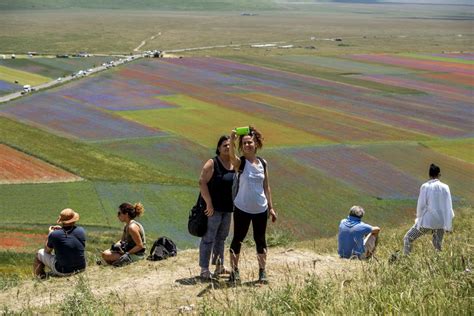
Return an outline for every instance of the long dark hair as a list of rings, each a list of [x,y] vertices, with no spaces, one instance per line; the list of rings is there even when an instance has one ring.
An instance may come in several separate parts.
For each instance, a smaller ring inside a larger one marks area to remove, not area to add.
[[[230,140],[230,136],[226,135],[222,135],[219,139],[216,147],[216,155],[220,155],[219,147],[221,146],[224,141],[229,140]]]

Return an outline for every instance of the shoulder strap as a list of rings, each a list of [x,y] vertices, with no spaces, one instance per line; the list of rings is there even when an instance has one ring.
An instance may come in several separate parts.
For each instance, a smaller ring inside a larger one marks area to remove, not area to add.
[[[218,174],[221,174],[220,162],[218,160],[217,156],[213,158],[212,158],[214,165],[214,167],[213,178],[216,173]]]
[[[264,159],[258,156],[257,157],[257,158],[262,164],[264,168],[264,172],[266,172],[267,163],[266,162]]]
[[[245,156],[241,156],[240,159],[241,162],[238,170],[238,173],[242,173],[245,167],[246,160]]]

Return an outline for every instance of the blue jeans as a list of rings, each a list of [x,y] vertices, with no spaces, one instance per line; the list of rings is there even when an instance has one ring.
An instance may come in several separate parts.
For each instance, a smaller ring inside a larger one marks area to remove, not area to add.
[[[201,268],[209,268],[210,257],[212,252],[212,264],[214,265],[218,264],[223,266],[224,260],[224,253],[225,239],[228,237],[232,212],[221,212],[215,211],[211,217],[208,217],[208,225],[206,234],[201,239],[199,250],[199,264]]]

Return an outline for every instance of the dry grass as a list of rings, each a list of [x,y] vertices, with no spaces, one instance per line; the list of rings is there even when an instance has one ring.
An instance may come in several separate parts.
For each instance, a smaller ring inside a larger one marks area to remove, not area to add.
[[[258,265],[252,249],[246,248],[242,253],[242,260],[240,268],[243,285],[239,287],[229,287],[224,280],[217,283],[202,283],[195,278],[199,273],[197,250],[188,250],[180,252],[177,257],[158,262],[145,261],[121,268],[114,268],[107,266],[91,266],[84,274],[66,278],[51,278],[46,281],[26,280],[18,286],[0,292],[0,305],[4,310],[15,311],[31,310],[53,312],[66,296],[70,297],[75,291],[74,285],[78,283],[80,278],[84,278],[96,299],[106,303],[117,313],[142,313],[149,312],[163,314],[176,314],[182,309],[196,309],[205,299],[211,299],[217,302],[264,292],[268,289],[278,289],[289,283],[302,285],[310,274],[323,279],[361,268],[359,263],[354,264],[340,259],[333,255],[320,255],[310,250],[275,248],[271,249],[268,258],[268,274],[270,285],[262,287],[256,286],[252,281],[257,280]]]

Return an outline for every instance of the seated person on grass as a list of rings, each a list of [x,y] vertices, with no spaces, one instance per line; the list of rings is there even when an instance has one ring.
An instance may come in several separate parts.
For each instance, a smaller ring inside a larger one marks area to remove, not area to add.
[[[122,266],[145,258],[145,233],[142,225],[133,219],[140,216],[144,213],[144,209],[142,203],[136,203],[133,205],[129,203],[122,203],[119,207],[118,213],[117,215],[119,220],[125,224],[121,240],[112,245],[111,249],[106,250],[102,252],[102,257],[106,263],[116,266]]]
[[[338,252],[341,258],[350,258],[367,259],[371,257],[375,251],[378,235],[380,231],[380,227],[374,227],[363,222],[361,220],[364,214],[364,209],[359,206],[353,206],[350,210],[348,218],[342,220],[339,226],[338,243]]]
[[[85,270],[86,265],[85,254],[84,255],[86,236],[85,231],[82,227],[74,225],[79,219],[79,214],[71,209],[65,209],[60,212],[57,223],[61,225],[50,226],[46,243],[44,249],[38,250],[35,259],[33,269],[35,276],[42,278],[46,277],[45,265],[51,270],[51,274],[57,276],[68,276],[81,271]],[[52,253],[54,249],[54,255]]]

